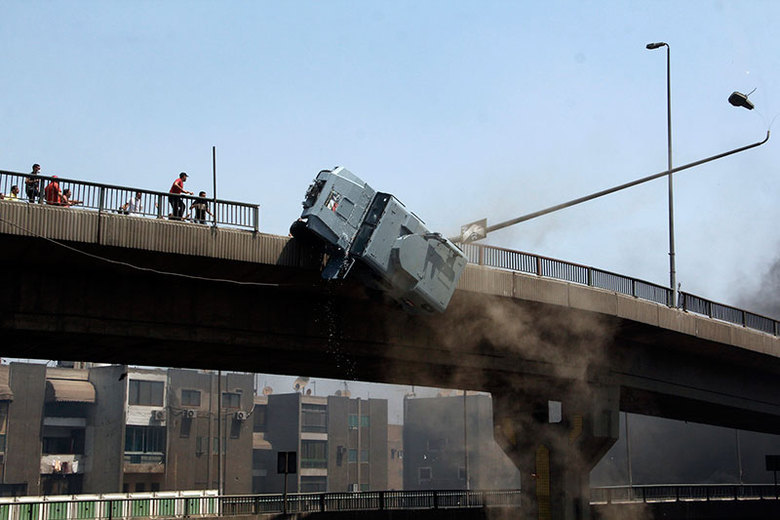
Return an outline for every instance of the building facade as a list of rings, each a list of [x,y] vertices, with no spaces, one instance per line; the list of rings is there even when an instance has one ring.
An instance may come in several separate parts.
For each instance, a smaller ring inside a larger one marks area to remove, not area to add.
[[[13,363],[0,366],[0,495],[43,495],[177,490],[182,489],[217,489],[221,483],[225,493],[250,493],[252,483],[252,465],[248,455],[252,449],[253,375],[229,373],[219,378],[216,373],[187,370],[145,370],[113,365],[80,369],[50,367],[40,364]]]
[[[253,493],[275,493],[284,490],[286,477],[288,492],[308,492],[386,490],[388,479],[387,446],[387,401],[383,399],[353,399],[343,396],[324,397],[292,393],[256,397],[254,410]],[[277,473],[277,452],[297,452],[296,473],[286,475]]]
[[[520,485],[519,471],[496,443],[493,437],[492,404],[490,395],[478,394],[477,395],[406,399],[404,405],[403,463],[405,490],[460,489],[517,489]]]

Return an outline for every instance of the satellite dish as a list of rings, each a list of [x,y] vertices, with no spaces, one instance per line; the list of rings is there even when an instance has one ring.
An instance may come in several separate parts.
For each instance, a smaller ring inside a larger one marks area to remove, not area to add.
[[[273,392],[273,388],[269,386],[265,386],[262,390],[262,394],[268,396],[266,395],[271,395]]]
[[[308,384],[310,378],[306,377],[298,377],[293,384],[293,388],[296,392],[301,391],[302,391],[304,387]]]

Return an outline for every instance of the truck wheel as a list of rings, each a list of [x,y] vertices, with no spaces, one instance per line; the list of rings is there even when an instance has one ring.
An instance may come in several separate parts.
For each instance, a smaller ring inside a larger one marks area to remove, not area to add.
[[[295,238],[300,240],[304,240],[311,237],[311,233],[306,226],[306,222],[301,220],[296,220],[291,224],[290,229],[290,234]]]

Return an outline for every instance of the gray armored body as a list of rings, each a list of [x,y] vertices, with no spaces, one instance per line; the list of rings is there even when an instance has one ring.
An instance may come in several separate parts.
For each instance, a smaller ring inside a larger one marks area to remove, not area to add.
[[[382,290],[410,311],[427,313],[442,312],[446,309],[466,263],[465,254],[451,242],[437,233],[429,232],[422,221],[391,194],[376,192],[359,178],[344,168],[321,171],[307,190],[300,219],[292,225],[291,232],[294,237],[304,239],[314,236],[316,245],[330,257],[322,272],[324,279],[342,279],[352,272],[369,285]]]

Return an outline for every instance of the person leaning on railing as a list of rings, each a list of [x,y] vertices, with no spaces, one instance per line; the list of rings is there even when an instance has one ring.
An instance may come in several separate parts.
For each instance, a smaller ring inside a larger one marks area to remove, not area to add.
[[[16,202],[22,202],[18,197],[19,193],[19,189],[17,185],[12,185],[9,193],[4,195],[0,193],[0,199]]]
[[[28,202],[35,203],[40,194],[40,178],[38,177],[40,170],[40,165],[36,163],[37,164],[33,164],[31,174],[25,180],[25,186]]]
[[[207,214],[213,218],[214,214],[210,211],[205,191],[200,191],[198,196],[190,207],[190,211],[192,211],[194,223],[206,224],[206,216]],[[185,218],[189,217],[189,215]]]
[[[62,199],[62,194],[56,174],[54,175],[51,180],[46,186],[44,190],[44,194],[46,203],[50,205],[61,205]]]
[[[186,194],[193,195],[193,193],[184,189],[184,181],[185,183],[189,175],[185,172],[181,172],[173,184],[169,191],[169,202],[172,207],[172,214],[169,218],[173,220],[181,220],[185,210],[185,204],[181,198],[181,194]]]
[[[142,195],[140,191],[137,191],[134,197],[129,198],[120,208],[120,213],[128,215],[133,215],[137,216],[143,211],[142,204]]]
[[[60,201],[60,205],[68,207],[75,205],[83,204],[83,201],[77,200],[71,200],[71,189],[65,189],[61,196]]]

